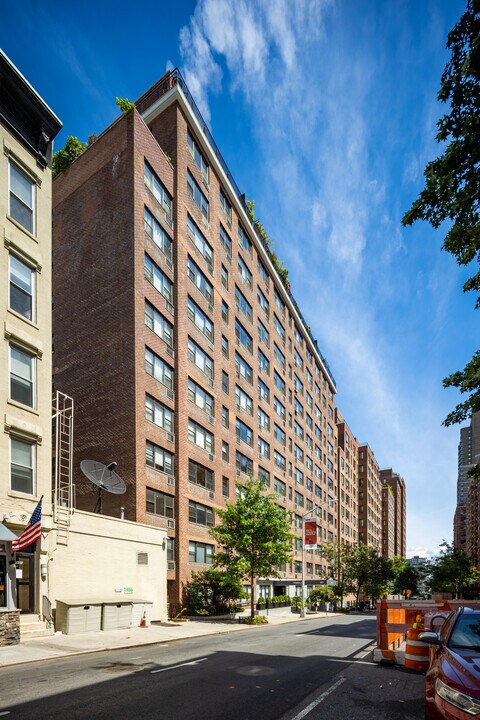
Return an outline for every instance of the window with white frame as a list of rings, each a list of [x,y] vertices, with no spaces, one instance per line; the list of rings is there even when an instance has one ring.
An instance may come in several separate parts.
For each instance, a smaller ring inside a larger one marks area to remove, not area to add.
[[[247,284],[250,289],[252,288],[252,274],[243,260],[239,254],[238,256],[238,270],[239,274],[243,281]]]
[[[213,249],[190,216],[188,214],[187,219],[187,235],[191,241],[205,260],[209,269],[213,271],[214,257],[214,253]]]
[[[232,225],[232,207],[224,191],[220,187],[219,195],[220,205],[225,215],[225,218],[228,226],[231,227]]]
[[[230,238],[225,230],[220,223],[220,242],[224,249],[227,257],[229,261],[231,261],[232,253],[232,242]]]
[[[12,491],[35,495],[35,471],[36,443],[15,437],[10,437],[10,487]]]
[[[238,341],[251,353],[253,353],[253,340],[251,336],[245,329],[240,322],[236,318],[235,323],[235,334]]]
[[[11,162],[9,164],[9,216],[17,222],[31,234],[35,234],[35,181],[15,164]]]
[[[258,320],[257,323],[257,327],[259,339],[259,341],[263,343],[266,347],[270,347],[270,336],[268,331],[260,320]]]
[[[146,441],[146,465],[156,470],[172,475],[174,471],[174,457],[172,453],[149,441]]]
[[[236,373],[238,377],[242,377],[251,384],[253,384],[253,371],[251,367],[242,357],[237,351],[235,354],[235,363]]]
[[[160,314],[156,308],[147,301],[145,301],[145,325],[148,327],[170,347],[173,347],[173,325]]]
[[[189,541],[189,562],[192,563],[209,564],[213,564],[214,545],[212,545],[194,541]]]
[[[188,358],[193,363],[212,380],[214,375],[214,362],[190,337],[188,340]]]
[[[264,283],[268,290],[269,284],[269,276],[267,271],[260,259],[259,258],[257,262],[258,272],[259,274]]]
[[[151,191],[153,195],[160,204],[171,222],[173,201],[170,195],[166,189],[152,169],[149,164],[145,160],[144,171],[144,181],[147,188]]]
[[[214,450],[214,438],[213,434],[191,419],[188,420],[188,438],[190,442],[205,450],[209,453],[213,454]]]
[[[238,418],[236,420],[236,434],[237,440],[242,441],[248,445],[252,447],[253,445],[253,432],[251,428],[250,428]]]
[[[196,502],[189,500],[189,521],[193,523],[208,526],[210,527],[214,525],[214,512],[212,508]]]
[[[146,511],[147,513],[169,518],[174,518],[174,510],[175,500],[174,496],[169,495],[147,487],[146,490]]]
[[[260,289],[261,288],[257,288],[257,300],[260,307],[261,307],[267,318],[269,317],[269,303],[267,299],[263,293]]]
[[[238,228],[239,245],[252,257],[252,243],[248,237],[242,226],[239,223]]]
[[[262,380],[258,379],[258,391],[259,399],[264,401],[268,403],[270,402],[270,391],[268,387]]]
[[[209,341],[213,342],[214,338],[214,327],[213,323],[210,319],[193,300],[191,297],[188,297],[187,313],[188,317],[200,331],[206,336]]]
[[[189,130],[187,133],[187,140],[189,149],[194,160],[201,172],[204,179],[208,182],[209,169],[209,165],[200,149],[200,147],[198,143],[193,136]]]
[[[236,406],[238,410],[242,410],[250,415],[253,415],[253,401],[251,397],[246,393],[237,385],[235,388]]]
[[[195,180],[193,176],[190,171],[187,171],[187,189],[189,194],[193,199],[199,208],[203,216],[208,223],[209,217],[209,203],[206,197]]]
[[[168,407],[151,396],[147,394],[145,403],[146,415],[146,419],[158,426],[162,428],[169,433],[173,433],[174,419],[174,412]]]
[[[270,362],[269,360],[259,348],[258,350],[258,364],[259,370],[260,372],[264,372],[265,374],[270,375]]]
[[[188,399],[199,408],[210,416],[214,416],[214,399],[212,395],[207,392],[200,386],[190,378],[188,380]]]
[[[169,303],[173,303],[173,283],[147,254],[144,255],[144,270],[146,278],[155,288]]]
[[[257,415],[258,419],[258,423],[259,429],[264,429],[268,431],[270,430],[270,419],[268,414],[266,413],[265,413],[259,406]]]
[[[34,270],[15,256],[11,254],[9,257],[9,308],[28,320],[35,321],[35,281],[36,275]]]
[[[236,306],[237,310],[245,315],[251,323],[253,320],[253,312],[252,307],[243,294],[236,285],[235,287],[235,294]]]
[[[145,347],[145,369],[147,373],[171,390],[173,387],[173,378],[174,370],[157,355],[147,347]]]
[[[153,241],[168,259],[170,261],[172,261],[173,253],[173,242],[150,211],[145,206],[144,211],[144,229],[146,233]]]
[[[260,437],[258,437],[258,453],[260,458],[264,458],[269,459],[270,457],[270,444]]]
[[[10,349],[10,399],[32,408],[35,407],[35,368],[36,358],[31,354],[11,344]]]
[[[214,477],[214,471],[204,466],[193,460],[189,459],[189,482],[201,486],[213,492],[215,488]]]
[[[286,412],[285,406],[274,396],[274,409],[278,416],[284,420],[285,420]]]
[[[253,461],[249,458],[238,451],[236,451],[236,467],[239,471],[244,473],[248,475],[253,475]]]
[[[193,260],[188,255],[187,266],[187,271],[189,278],[205,297],[210,304],[213,304],[213,287],[206,277]]]

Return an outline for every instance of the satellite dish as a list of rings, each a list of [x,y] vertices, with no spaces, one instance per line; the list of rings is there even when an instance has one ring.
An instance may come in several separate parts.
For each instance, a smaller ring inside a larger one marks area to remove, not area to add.
[[[114,461],[107,465],[93,460],[83,460],[80,464],[81,469],[84,474],[92,483],[98,487],[98,497],[94,512],[102,513],[102,498],[101,494],[103,490],[113,494],[124,494],[126,491],[126,486],[124,480],[114,471],[118,464]]]

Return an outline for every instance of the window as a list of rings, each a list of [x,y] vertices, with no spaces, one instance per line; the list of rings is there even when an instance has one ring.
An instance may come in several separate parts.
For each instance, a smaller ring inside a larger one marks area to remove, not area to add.
[[[224,336],[222,334],[222,355],[226,358],[228,359],[229,355],[229,344],[228,339]]]
[[[210,416],[214,416],[214,398],[193,380],[189,377],[188,382],[188,399],[199,408]]]
[[[270,375],[270,362],[269,360],[263,353],[259,348],[258,351],[258,358],[259,372],[262,372],[266,374],[266,375]]]
[[[197,304],[193,301],[191,297],[188,297],[187,314],[189,318],[194,324],[207,338],[212,343],[214,339],[214,327],[213,323]]]
[[[29,176],[13,163],[9,163],[9,179],[10,183],[9,190],[9,215],[30,233],[35,234],[35,183]]]
[[[214,471],[194,461],[189,459],[189,482],[200,486],[212,491],[214,490]]]
[[[259,457],[269,459],[270,457],[270,447],[269,443],[262,439],[263,438],[258,437],[258,449]]]
[[[167,538],[167,562],[174,562],[175,558],[175,551],[174,544],[175,546],[174,540],[173,538]]]
[[[276,424],[274,424],[274,436],[277,441],[278,442],[283,446],[285,447],[286,443],[286,435],[284,431]]]
[[[273,455],[274,457],[274,463],[284,471],[286,470],[286,458],[277,451],[275,449]]]
[[[283,345],[285,345],[285,330],[283,326],[278,319],[274,313],[274,325],[276,330],[278,334],[282,340]]]
[[[306,351],[306,353],[307,359],[311,364],[313,360],[313,356],[309,348],[307,346]]]
[[[265,483],[266,486],[270,486],[270,473],[262,467],[258,467],[258,478],[261,482]]]
[[[280,312],[282,313],[283,317],[285,317],[285,304],[279,294],[276,288],[274,288],[274,295],[275,303]]]
[[[235,389],[236,402],[236,406],[238,410],[242,410],[251,415],[253,415],[253,402],[252,398],[248,395],[237,385]]]
[[[170,433],[173,433],[174,417],[174,412],[169,408],[148,394],[146,396],[145,405],[146,419]]]
[[[229,394],[229,377],[227,372],[226,371],[222,371],[222,389],[225,394]]]
[[[145,347],[145,368],[146,372],[171,390],[173,387],[173,376],[174,370],[152,351],[147,347]]]
[[[262,291],[258,288],[257,289],[257,300],[259,305],[262,309],[264,312],[267,318],[269,318],[269,303]]]
[[[213,271],[214,255],[213,249],[197,226],[189,215],[187,215],[187,235],[189,239],[194,245],[200,254],[205,260],[210,271]]]
[[[208,182],[209,166],[197,142],[189,130],[187,133],[187,141],[190,152],[195,162],[200,170],[205,181]]]
[[[313,406],[313,402],[312,397],[308,391],[306,391],[306,400],[307,404],[311,409]]]
[[[252,289],[252,274],[239,254],[238,259],[238,269],[239,275],[243,281],[247,284],[250,289]]]
[[[304,461],[304,453],[302,449],[297,445],[295,443],[294,448],[294,457],[296,462],[300,462],[303,463]]]
[[[229,445],[226,441],[222,441],[222,460],[226,462],[229,462]]]
[[[147,254],[144,255],[144,266],[145,276],[147,279],[169,303],[173,303],[173,284],[170,280],[161,270]]]
[[[206,544],[198,542],[190,541],[189,544],[189,562],[194,563],[209,564],[213,564],[214,545]]]
[[[201,448],[212,454],[214,451],[214,438],[213,434],[191,419],[188,420],[188,440]]]
[[[251,336],[245,329],[237,319],[235,321],[235,334],[238,342],[242,344],[248,351],[253,354],[253,340]]]
[[[157,311],[157,309],[147,301],[145,301],[145,325],[148,327],[170,347],[173,347],[173,325]]]
[[[193,176],[189,170],[187,172],[187,189],[188,193],[193,199],[199,208],[204,218],[208,223],[209,217],[209,203],[206,197],[193,177]]]
[[[229,321],[229,308],[227,304],[223,299],[222,301],[222,319],[227,325]]]
[[[224,476],[222,478],[222,496],[228,498],[229,496],[229,478]]]
[[[225,219],[230,229],[232,225],[232,207],[230,203],[222,189],[220,188],[219,198],[220,200],[220,205],[225,215]]]
[[[28,353],[14,346],[10,346],[10,399],[33,408],[35,405],[35,387],[34,383],[35,377],[35,357]]]
[[[281,418],[285,421],[286,411],[285,407],[274,395],[274,409],[275,411],[279,416]]]
[[[239,223],[238,228],[239,245],[252,257],[252,243],[246,234],[242,226]]]
[[[269,403],[270,394],[270,390],[269,389],[265,383],[259,379],[258,380],[258,391],[259,399],[265,401]]]
[[[294,361],[297,366],[303,369],[303,360],[302,358],[296,349],[294,349]]]
[[[235,294],[236,306],[237,310],[245,315],[251,323],[253,320],[253,314],[252,307],[245,297],[236,285],[235,288]]]
[[[163,229],[159,223],[146,206],[144,209],[144,228],[145,232],[155,243],[171,263],[173,254],[173,243],[171,239]]]
[[[267,271],[260,259],[258,259],[257,265],[259,274],[264,283],[268,290],[269,284],[269,276]]]
[[[244,473],[248,475],[253,475],[253,461],[238,451],[236,451],[236,467],[239,471]]]
[[[193,523],[208,526],[210,527],[214,525],[214,513],[212,508],[196,502],[189,500],[189,521]]]
[[[260,408],[258,408],[258,424],[260,429],[264,429],[269,430],[270,428],[270,419],[268,415]]]
[[[222,426],[227,429],[229,428],[229,411],[227,407],[223,406],[222,409]]]
[[[172,222],[172,206],[173,202],[171,197],[150,166],[147,162],[145,162],[144,169],[144,179],[146,187],[150,190],[156,199],[164,209],[170,226]]]
[[[220,223],[220,241],[225,251],[228,260],[231,262],[232,252],[232,242],[227,233]]]
[[[31,321],[35,321],[35,273],[33,269],[13,255],[10,255],[9,272],[9,305],[10,309],[18,313],[23,317]]]
[[[286,386],[284,381],[279,374],[275,371],[274,372],[274,382],[275,386],[279,389],[282,394],[285,395],[285,388]]]
[[[206,374],[209,379],[213,381],[214,371],[214,362],[190,337],[188,340],[188,354],[189,360],[195,364],[200,370]]]
[[[294,335],[296,343],[298,343],[302,348],[303,346],[303,338],[298,329],[296,325],[294,327]]]
[[[295,373],[294,376],[294,387],[296,392],[303,394],[303,390],[304,388],[303,384]]]
[[[286,486],[285,482],[284,482],[279,479],[275,477],[274,480],[274,492],[284,497],[286,496]]]
[[[258,320],[257,325],[259,340],[261,342],[267,346],[265,347],[270,347],[270,339],[268,330],[265,327],[260,320]]]
[[[311,387],[312,383],[313,385],[313,376],[309,369],[307,367],[306,370],[306,375],[307,381]]]
[[[146,512],[152,514],[158,515],[163,517],[172,518],[174,517],[174,497],[147,487],[146,490]]]
[[[236,373],[238,377],[242,377],[251,384],[253,384],[253,371],[249,364],[244,360],[238,352],[235,352],[235,363]]]
[[[221,270],[221,278],[222,284],[228,291],[228,283],[229,285],[228,276],[228,272],[222,263]]]
[[[10,486],[13,491],[35,495],[35,443],[12,437],[10,439]]]
[[[193,260],[188,256],[187,271],[190,279],[205,297],[210,304],[213,304],[213,287]]]
[[[242,441],[249,445],[249,446],[253,447],[253,431],[247,425],[237,418],[236,423],[236,436],[238,441]]]
[[[172,453],[164,449],[149,441],[146,441],[146,465],[167,474],[172,475],[174,470],[174,457]]]
[[[304,498],[302,494],[296,491],[294,493],[294,499],[295,505],[302,507],[304,506]]]
[[[295,414],[301,416],[299,417],[303,417],[303,407],[301,403],[296,399],[294,401],[294,406]]]
[[[285,357],[284,355],[279,348],[275,342],[274,345],[274,354],[275,358],[282,368],[285,370]]]

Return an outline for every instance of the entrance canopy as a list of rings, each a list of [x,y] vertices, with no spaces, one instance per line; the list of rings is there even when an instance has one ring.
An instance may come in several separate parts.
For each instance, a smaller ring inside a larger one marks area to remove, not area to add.
[[[11,531],[2,523],[0,523],[0,542],[5,541],[10,541],[10,542],[17,538],[17,536]]]

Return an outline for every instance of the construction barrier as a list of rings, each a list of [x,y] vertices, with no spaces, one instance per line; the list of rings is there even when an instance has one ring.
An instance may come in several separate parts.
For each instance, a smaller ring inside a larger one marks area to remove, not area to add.
[[[423,628],[410,628],[406,634],[406,644],[404,660],[404,664],[407,669],[423,672],[427,670],[429,663],[429,648],[428,644],[418,640],[419,633],[425,629]]]
[[[379,662],[385,661],[394,662],[400,662],[400,648],[406,640],[407,631],[412,628],[416,620],[417,615],[421,615],[424,621],[424,629],[437,631],[443,617],[447,617],[450,611],[460,606],[466,606],[480,609],[480,601],[456,600],[445,599],[433,600],[414,600],[388,599],[377,601],[376,609],[377,613],[376,636],[377,647],[373,654],[374,661]]]

